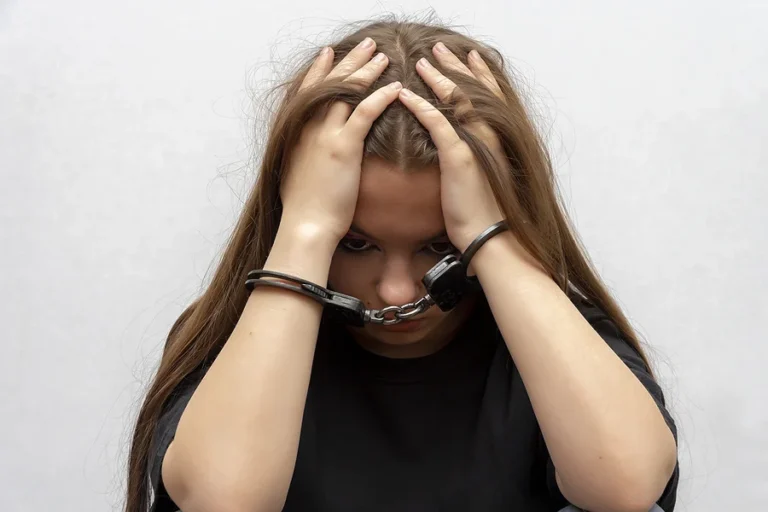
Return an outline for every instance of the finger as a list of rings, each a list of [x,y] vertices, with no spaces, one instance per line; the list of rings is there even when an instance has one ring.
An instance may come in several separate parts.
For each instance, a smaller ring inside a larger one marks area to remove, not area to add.
[[[425,58],[421,58],[417,63],[417,71],[422,78],[430,87],[441,101],[446,102],[453,95],[460,92],[457,86],[453,81],[446,77]],[[466,97],[459,97],[457,103],[457,114],[465,113],[472,108],[471,101]]]
[[[397,98],[402,86],[399,82],[394,82],[378,89],[359,103],[347,120],[343,130],[349,136],[361,141],[365,139],[373,123],[393,101]]]
[[[422,78],[430,87],[441,101],[447,101],[451,95],[457,95],[456,110],[456,114],[460,116],[464,115],[472,110],[473,106],[471,100],[465,95],[461,95],[462,91],[453,81],[446,77],[426,59],[422,58],[417,63],[417,71]],[[493,139],[492,132],[483,121],[477,119],[464,124],[470,131],[488,144],[493,145]]]
[[[452,52],[441,42],[438,42],[433,48],[433,53],[440,64],[446,68],[461,72],[469,76],[474,78],[472,71]]]
[[[503,93],[499,85],[490,69],[477,50],[472,50],[469,54],[468,64],[477,79],[483,83],[494,93],[501,98],[503,98]]]
[[[353,110],[353,106],[343,101],[335,101],[327,107],[327,113],[325,117],[329,122],[339,124],[344,124],[349,117]]]
[[[379,53],[361,68],[345,79],[344,82],[352,82],[356,86],[362,86],[365,91],[382,73],[388,64],[388,58],[384,53]]]
[[[327,78],[347,77],[359,69],[370,60],[376,46],[375,41],[370,38],[366,38],[349,52],[341,62],[328,74]]]
[[[388,64],[388,58],[383,53],[379,53],[377,56],[370,60],[367,64],[345,79],[344,82],[349,82],[354,84],[353,88],[358,88],[363,90],[367,90],[381,74]],[[329,108],[327,117],[331,122],[344,123],[349,117],[353,109],[347,102],[337,101]]]
[[[315,60],[310,68],[298,90],[301,91],[322,81],[330,71],[333,63],[333,57],[334,53],[332,47],[326,47]]]
[[[428,131],[439,152],[445,152],[458,145],[463,143],[452,126],[442,113],[427,101],[406,88],[400,90],[399,99],[415,116],[419,121]]]

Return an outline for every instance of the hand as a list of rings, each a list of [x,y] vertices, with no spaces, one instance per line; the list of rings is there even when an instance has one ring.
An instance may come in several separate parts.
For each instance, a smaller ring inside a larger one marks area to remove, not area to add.
[[[406,89],[401,89],[399,99],[417,118],[428,131],[437,148],[441,175],[441,199],[446,231],[453,245],[462,252],[483,231],[495,223],[505,218],[497,203],[484,171],[479,165],[467,143],[462,140],[442,113],[423,98]],[[438,51],[437,46],[432,50],[440,65],[460,71],[480,81],[501,97],[501,90],[488,68],[478,54],[476,59],[469,58],[469,68],[446,48],[445,52]],[[436,94],[440,100],[446,100],[457,86],[423,58],[416,66],[417,72]],[[477,121],[467,125],[468,130],[485,143],[501,165],[509,165],[497,135],[485,122]],[[472,109],[472,104],[467,98],[458,104],[459,109]]]
[[[299,142],[291,151],[288,167],[280,185],[280,195],[283,205],[281,227],[289,230],[300,229],[330,237],[336,244],[347,232],[353,219],[359,191],[364,140],[373,123],[397,96],[400,86],[398,81],[374,91],[354,109],[347,103],[339,101],[320,111],[303,127]],[[321,54],[313,64],[299,90],[312,86],[329,78],[346,77],[343,81],[353,81],[369,87],[388,65],[388,58],[370,60],[375,48],[375,42],[365,48],[363,43],[354,49],[331,71],[333,52]]]

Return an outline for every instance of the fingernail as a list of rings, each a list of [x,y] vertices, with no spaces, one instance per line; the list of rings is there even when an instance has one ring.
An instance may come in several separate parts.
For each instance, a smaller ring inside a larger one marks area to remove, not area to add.
[[[373,45],[373,41],[370,37],[366,37],[360,44],[360,47],[363,48],[369,48]]]
[[[386,60],[386,56],[382,53],[380,53],[376,55],[373,60],[376,63],[382,63]]]
[[[399,90],[403,87],[402,86],[401,82],[397,81],[390,84],[390,87],[395,90]]]
[[[403,88],[400,92],[400,94],[404,97],[409,98],[413,96],[413,93],[409,90],[405,88]]]
[[[439,52],[444,53],[448,52],[448,48],[441,42],[438,42],[435,46],[436,50]]]
[[[475,50],[471,50],[469,53],[469,57],[470,57],[476,60],[480,60],[480,56],[478,52]]]
[[[420,66],[424,68],[428,68],[432,66],[426,58],[422,58],[416,63]]]
[[[331,52],[331,48],[327,46],[323,48],[322,53],[321,51],[322,56],[326,56],[330,54]]]

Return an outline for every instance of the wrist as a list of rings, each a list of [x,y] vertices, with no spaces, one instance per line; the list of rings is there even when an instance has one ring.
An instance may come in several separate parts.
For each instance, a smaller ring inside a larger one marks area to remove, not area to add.
[[[450,238],[455,240],[454,246],[463,253],[468,249],[468,247],[488,229],[504,219],[500,218],[495,220],[482,220],[474,222],[472,225],[464,226],[462,228],[454,230],[454,234]]]
[[[481,279],[487,279],[501,268],[505,268],[505,274],[512,276],[532,273],[548,275],[544,268],[522,245],[512,231],[506,231],[497,234],[490,238],[477,250],[469,264],[469,269]]]
[[[314,226],[308,224],[302,225],[281,225],[263,269],[280,272],[304,279],[324,287],[327,283],[330,264],[338,242],[331,236]]]

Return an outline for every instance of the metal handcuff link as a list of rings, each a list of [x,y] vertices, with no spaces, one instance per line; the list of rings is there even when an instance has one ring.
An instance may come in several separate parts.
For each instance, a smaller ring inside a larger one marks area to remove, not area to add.
[[[405,321],[428,310],[431,306],[436,305],[443,311],[448,311],[454,308],[468,291],[479,289],[479,282],[476,276],[468,276],[467,271],[471,258],[484,242],[497,234],[508,229],[507,222],[503,220],[494,224],[481,233],[467,248],[460,258],[453,254],[447,255],[431,268],[421,280],[427,291],[426,295],[416,301],[400,306],[389,306],[379,310],[367,310],[363,302],[357,298],[334,291],[297,277],[275,271],[261,269],[249,271],[245,285],[248,290],[253,290],[257,286],[273,286],[292,290],[315,299],[330,309],[331,313],[347,324],[360,327],[367,323],[391,325]],[[259,279],[263,276],[276,277],[295,282],[298,286],[276,281]],[[388,313],[393,313],[394,318],[385,318]]]

